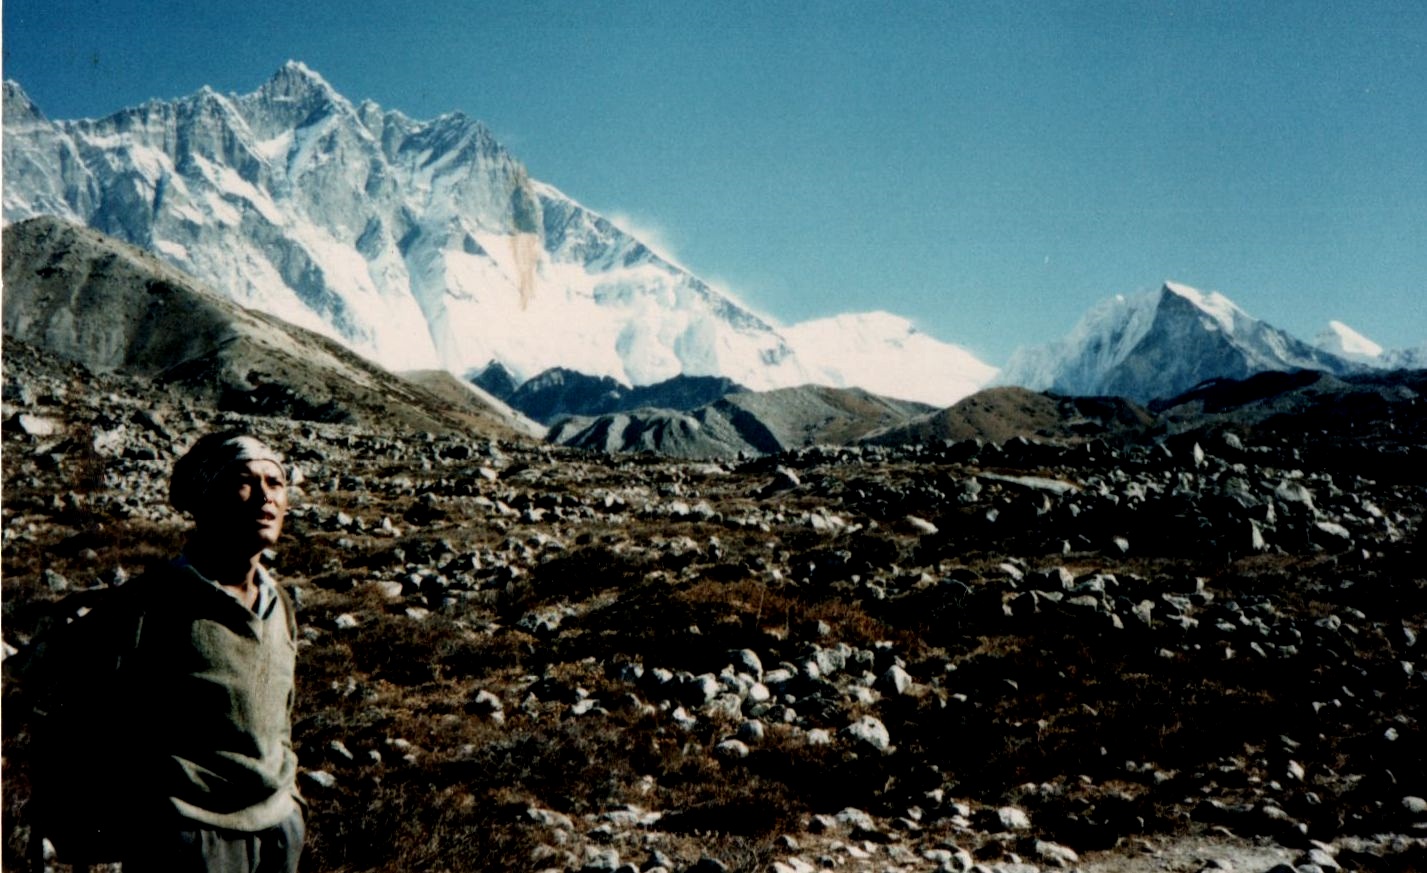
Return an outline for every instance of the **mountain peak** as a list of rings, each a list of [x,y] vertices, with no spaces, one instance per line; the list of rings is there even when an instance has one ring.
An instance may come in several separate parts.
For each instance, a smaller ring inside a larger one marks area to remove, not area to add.
[[[247,306],[340,340],[356,351],[398,371],[442,367],[461,373],[494,360],[520,378],[555,367],[606,379],[615,387],[656,384],[677,376],[720,376],[755,390],[819,380],[900,395],[932,385],[946,403],[979,387],[990,367],[890,316],[842,319],[815,344],[836,367],[810,367],[778,329],[593,211],[534,179],[479,121],[459,111],[415,122],[370,101],[350,102],[309,66],[293,59],[253,91],[223,96],[209,89],[83,125],[29,119],[18,96],[14,99],[24,123],[4,128],[5,218],[11,221],[46,212],[118,232]]]
[[[280,67],[274,77],[287,76],[308,81],[322,86],[331,87],[321,75],[301,61],[293,59],[289,59]]]
[[[28,119],[43,120],[43,115],[19,83],[13,80],[7,79],[3,83],[3,100],[4,124],[9,125]]]
[[[1190,286],[1166,280],[1161,293],[1161,299],[1170,295],[1186,300],[1196,308],[1212,318],[1226,330],[1231,330],[1235,322],[1236,316],[1244,316],[1243,311],[1227,297],[1216,291],[1204,292]]]
[[[1116,298],[1091,309],[1064,340],[1041,347],[1019,349],[1000,376],[1001,383],[1071,395],[1117,394],[1139,401],[1174,396],[1210,378],[1244,378],[1257,372],[1308,369],[1343,374],[1354,367],[1340,355],[1325,353],[1251,316],[1220,292],[1203,292],[1185,285],[1167,281],[1158,294]]]
[[[288,60],[259,91],[269,98],[299,100],[316,96],[332,100],[341,99],[333,87],[318,73],[300,61]]]
[[[1319,333],[1315,339],[1315,344],[1320,348],[1333,354],[1359,361],[1372,361],[1381,357],[1384,353],[1383,347],[1342,322],[1332,319],[1326,329]]]

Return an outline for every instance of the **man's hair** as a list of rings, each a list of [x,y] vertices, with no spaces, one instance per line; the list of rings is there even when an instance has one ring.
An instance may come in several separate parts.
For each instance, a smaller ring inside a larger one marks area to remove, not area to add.
[[[175,464],[170,483],[169,500],[174,509],[194,515],[203,504],[203,500],[209,488],[222,472],[234,464],[251,461],[272,461],[286,476],[285,465],[280,455],[256,437],[240,431],[225,431],[202,436]]]

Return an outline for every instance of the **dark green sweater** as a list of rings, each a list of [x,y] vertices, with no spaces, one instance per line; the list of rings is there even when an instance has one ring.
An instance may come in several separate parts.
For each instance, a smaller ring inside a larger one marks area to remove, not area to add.
[[[150,586],[135,652],[122,672],[135,706],[133,712],[137,789],[162,808],[200,825],[251,832],[274,826],[293,812],[296,801],[296,759],[290,742],[296,645],[291,604],[285,596],[276,597],[266,615],[261,617],[187,566],[177,565],[154,571],[155,578],[141,580]]]

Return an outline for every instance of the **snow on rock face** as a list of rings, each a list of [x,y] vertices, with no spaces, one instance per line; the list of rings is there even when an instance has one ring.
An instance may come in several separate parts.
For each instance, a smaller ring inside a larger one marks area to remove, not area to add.
[[[524,167],[477,122],[458,113],[418,122],[367,101],[356,108],[308,67],[291,61],[256,92],[225,96],[208,89],[173,102],[153,101],[98,120],[48,122],[14,83],[5,83],[4,215],[7,222],[47,213],[88,225],[150,250],[241,303],[326,334],[393,369],[442,368],[461,373],[497,360],[519,379],[558,365],[639,385],[680,375],[723,375],[756,389],[808,382],[811,374],[776,329],[553,187],[530,179]]]
[[[1168,282],[1159,292],[1131,297],[1119,296],[1092,308],[1064,339],[1043,347],[1019,348],[998,378],[997,383],[1075,395],[1115,394],[1142,402],[1176,395],[1209,378],[1243,378],[1261,371],[1311,369],[1343,374],[1353,369],[1351,361],[1309,345],[1253,317],[1219,292],[1207,292]]]
[[[1383,354],[1383,365],[1391,369],[1427,369],[1427,344],[1413,348],[1389,350]]]
[[[860,387],[900,397],[922,395],[950,403],[984,383],[992,370],[966,352],[923,336],[895,318],[874,331],[857,319],[792,329],[816,363],[809,364],[781,331],[552,186],[529,178],[525,168],[479,123],[457,112],[420,122],[367,101],[356,107],[302,63],[289,62],[253,94],[223,95],[208,89],[172,102],[151,101],[99,120],[47,121],[15,82],[5,82],[4,216],[7,223],[45,213],[90,226],[147,249],[237,301],[337,339],[393,370],[442,368],[461,374],[497,361],[519,381],[557,365],[637,386],[680,376],[725,376],[756,391],[811,382]],[[854,357],[828,355],[826,349],[854,349]]]
[[[1167,281],[1163,287],[1162,294],[1172,294],[1182,298],[1192,304],[1194,308],[1208,316],[1225,332],[1233,332],[1236,322],[1249,318],[1237,305],[1217,291],[1204,292],[1182,284]]]

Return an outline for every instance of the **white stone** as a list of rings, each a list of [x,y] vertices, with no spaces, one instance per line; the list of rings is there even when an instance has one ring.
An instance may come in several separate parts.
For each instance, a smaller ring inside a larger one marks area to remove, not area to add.
[[[764,669],[760,658],[757,653],[750,649],[745,648],[735,654],[733,665],[737,671],[747,673],[758,680],[762,680],[764,676]]]
[[[937,526],[926,520],[913,515],[908,515],[905,519],[908,525],[921,535],[933,535],[939,532]]]
[[[316,785],[322,788],[330,788],[336,785],[336,777],[324,770],[308,770],[303,773],[304,777]]]
[[[1026,812],[1017,807],[1007,806],[996,810],[996,819],[1003,830],[1030,830],[1031,822]]]
[[[889,732],[883,723],[873,716],[865,715],[845,728],[843,732],[855,742],[869,746],[877,751],[885,753],[892,747]]]

